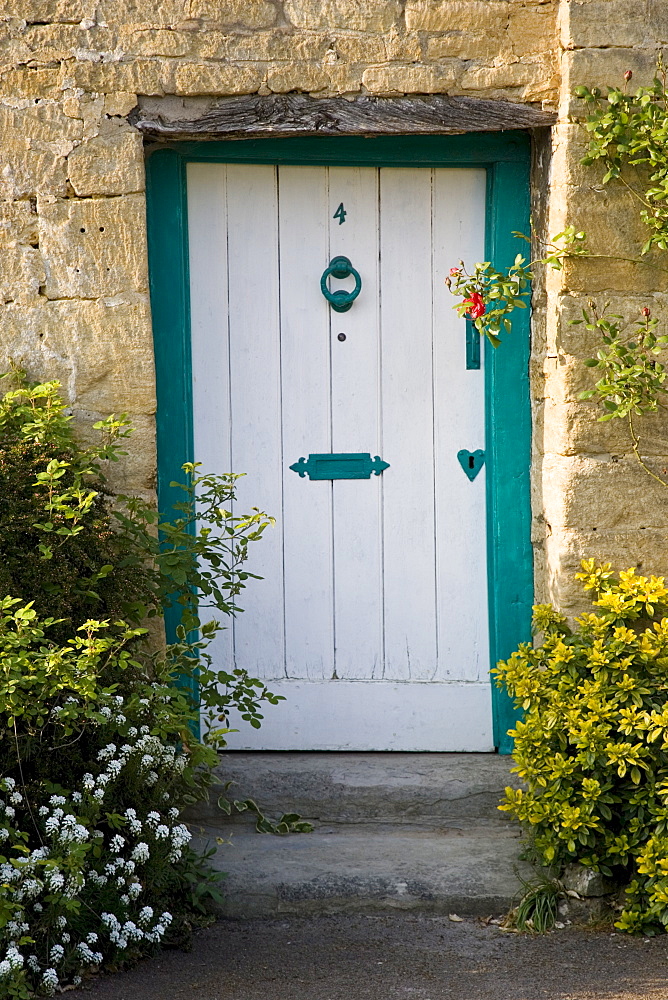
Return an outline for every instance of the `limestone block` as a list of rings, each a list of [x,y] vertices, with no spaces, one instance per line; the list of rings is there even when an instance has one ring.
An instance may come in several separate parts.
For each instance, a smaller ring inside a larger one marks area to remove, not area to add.
[[[127,411],[139,414],[152,414],[155,409],[154,365],[149,304],[146,296],[120,296],[115,299],[92,301],[62,300],[28,308],[17,304],[4,307],[3,352],[27,369],[30,377],[56,379],[63,385],[66,398],[81,408],[105,414]]]
[[[613,293],[594,299],[589,294],[565,292],[554,298],[554,305],[559,321],[559,333],[558,346],[564,353],[583,360],[593,356],[601,345],[601,334],[596,330],[588,331],[583,322],[573,326],[573,321],[583,320],[583,311],[591,316],[590,302],[594,302],[599,314],[622,317],[619,321],[625,339],[633,335],[637,322],[643,320],[641,310],[645,307],[650,308],[652,317],[659,321],[659,334],[668,333],[668,297],[665,293],[645,294],[637,294],[634,290],[626,293]]]
[[[570,617],[592,610],[591,595],[585,594],[580,583],[574,579],[584,558],[593,558],[600,562],[610,562],[615,571],[634,567],[641,575],[668,576],[668,552],[665,529],[640,528],[629,531],[619,530],[599,530],[594,527],[575,531],[550,531],[545,541],[545,553],[548,570],[542,583],[540,601],[549,601]]]
[[[506,43],[507,33],[500,28],[484,31],[452,31],[442,34],[428,36],[426,54],[428,60],[437,60],[456,57],[465,60],[490,60],[497,56]]]
[[[114,33],[108,28],[95,25],[92,29],[84,29],[78,24],[57,24],[42,24],[29,26],[23,34],[22,39],[29,49],[31,65],[47,64],[76,57],[81,51],[96,52],[109,52],[115,48],[116,42]]]
[[[126,117],[137,104],[137,98],[135,94],[131,93],[119,93],[117,94],[106,94],[104,101],[104,113],[109,116],[113,116]]]
[[[0,246],[5,247],[21,244],[28,245],[37,244],[38,240],[37,223],[37,215],[28,201],[0,202]]]
[[[79,61],[70,69],[74,86],[81,88],[88,93],[117,93],[121,92],[140,93],[150,96],[163,94],[162,74],[165,64],[158,59],[135,58],[125,62],[99,62]]]
[[[594,296],[599,300],[629,288],[638,291],[650,293],[657,289],[666,289],[668,277],[659,271],[655,271],[645,264],[632,264],[612,259],[608,260],[589,260],[584,258],[567,261],[564,265],[563,273],[563,287],[573,292],[582,292]],[[629,248],[633,252],[638,250],[638,244]]]
[[[249,61],[313,61],[323,59],[332,43],[330,36],[324,33],[301,34],[278,29],[269,31],[254,31],[248,34],[239,34],[231,32],[213,31],[199,32],[192,35],[191,58],[225,60],[234,62]]]
[[[465,91],[496,90],[510,88],[520,88],[524,90],[531,85],[547,86],[550,82],[550,76],[545,66],[540,63],[516,62],[498,66],[472,66],[462,75],[460,87]]]
[[[558,902],[557,911],[561,922],[567,920],[575,927],[584,928],[593,924],[600,924],[604,920],[608,925],[617,915],[612,905],[613,901],[605,898],[581,898],[569,897]]]
[[[574,291],[584,291],[593,294],[609,289],[623,291],[631,289],[635,292],[662,291],[668,288],[668,276],[665,272],[665,261],[662,255],[647,255],[642,264],[634,264],[617,258],[639,258],[641,248],[647,237],[647,230],[639,215],[638,201],[634,195],[616,182],[603,187],[585,185],[577,186],[553,184],[554,196],[568,207],[568,221],[587,232],[589,250],[592,254],[609,255],[609,257],[567,261],[563,274],[564,287]]]
[[[188,20],[188,11],[190,7],[190,0],[97,0],[96,6],[97,10],[96,21],[101,24],[105,23],[115,27],[122,25],[141,27],[170,28]]]
[[[39,250],[23,245],[16,245],[2,250],[2,266],[0,270],[0,302],[4,303],[25,301],[38,295],[39,289],[44,283],[45,275],[42,259]]]
[[[356,93],[360,91],[362,84],[362,67],[354,67],[343,61],[327,65],[326,69],[328,78],[328,92],[332,94],[343,94]]]
[[[454,83],[461,72],[462,64],[455,59],[436,65],[403,65],[393,64],[368,68],[363,73],[362,82],[369,92],[375,94],[432,93],[446,92]]]
[[[44,205],[40,213],[40,243],[47,271],[46,294],[49,299],[72,298],[98,298],[102,296],[113,296],[126,291],[146,291],[147,285],[145,203],[143,195],[131,195],[115,198],[93,198],[80,201],[70,200]]]
[[[495,0],[407,0],[405,11],[406,26],[408,30],[445,31],[493,31],[506,28],[512,3]]]
[[[576,86],[598,87],[604,89],[609,86],[622,86],[624,74],[629,68],[633,73],[633,86],[649,86],[655,74],[656,64],[656,55],[654,49],[643,48],[631,48],[579,49],[565,52],[561,62],[563,78],[561,115],[581,118],[586,114],[581,100],[574,96],[573,91]]]
[[[126,440],[124,448],[128,454],[117,462],[107,463],[104,472],[109,488],[115,493],[129,493],[134,495],[155,489],[157,464],[155,420],[154,414],[134,413],[130,410],[128,414],[132,428],[132,435]],[[92,425],[97,421],[106,417],[109,413],[92,411],[74,406],[73,411],[73,421],[75,432],[80,440],[94,442],[98,433],[94,431]]]
[[[133,25],[126,25],[120,32],[119,38],[120,46],[136,55],[149,56],[166,56],[173,57],[189,55],[193,44],[193,33],[161,28],[138,28]]]
[[[324,28],[340,28],[353,31],[378,32],[388,31],[393,25],[398,23],[401,13],[401,3],[396,0],[386,0],[380,3],[375,0],[285,0],[284,7],[285,15],[296,27],[313,30]]]
[[[507,33],[507,43],[518,58],[522,58],[532,54],[541,54],[544,59],[556,58],[558,50],[557,16],[557,6],[553,4],[534,6],[526,6],[518,4],[511,4]],[[568,9],[574,9],[572,3]],[[609,0],[603,0],[604,4]]]
[[[418,62],[422,60],[423,53],[420,35],[415,32],[400,34],[394,25],[385,36],[385,55],[388,60],[414,61]],[[370,62],[375,61],[368,55],[365,61]]]
[[[64,195],[66,190],[66,174],[64,154],[71,150],[72,140],[82,135],[82,124],[66,117],[57,105],[41,102],[23,108],[13,108],[0,105],[0,148],[2,152],[2,162],[0,166],[0,199],[7,201],[29,197],[36,194]]]
[[[583,387],[592,388],[596,376],[580,362],[572,362],[556,370],[546,381],[544,404],[536,415],[534,426],[534,445],[538,451],[565,456],[579,455],[602,456],[631,456],[632,443],[626,419],[617,419],[601,422],[599,418],[606,412],[597,401],[577,399]],[[668,422],[663,414],[635,418],[635,430],[641,442],[642,456],[668,456]],[[548,360],[548,365],[558,365],[558,361]]]
[[[267,85],[272,92],[279,93],[294,91],[303,91],[310,92],[319,91],[325,88],[330,80],[324,69],[317,65],[300,62],[296,62],[268,69]]]
[[[67,190],[67,181],[66,162],[64,157],[50,152],[33,149],[12,148],[3,150],[3,163],[0,167],[0,200],[10,201],[42,194],[54,197],[63,197]]]
[[[565,16],[562,20],[561,44],[565,48],[597,48],[641,46],[650,40],[650,36],[655,36],[655,24],[647,15],[646,7],[626,0],[581,0],[577,3],[568,3]]]
[[[203,18],[229,26],[237,25],[249,28],[258,28],[269,27],[275,24],[277,19],[277,10],[275,5],[267,0],[206,0],[190,0],[188,7],[188,15],[192,18]]]
[[[17,66],[30,60],[31,52],[23,37],[23,21],[10,24],[9,19],[0,21],[0,66],[8,68]]]
[[[201,64],[197,63],[183,63],[177,66],[174,76],[174,93],[181,95],[225,95],[246,94],[255,92],[262,82],[263,74],[258,68],[247,64],[238,66],[222,63]]]
[[[68,158],[68,173],[70,182],[77,196],[106,195],[117,195],[144,190],[145,182],[143,143],[140,135],[125,125],[109,122],[102,125],[100,134],[75,148]]]
[[[561,879],[566,889],[577,892],[581,897],[600,897],[615,891],[615,884],[600,873],[578,864],[569,864],[566,869]]]
[[[35,68],[23,66],[16,69],[10,69],[3,72],[0,78],[0,92],[14,98],[24,97],[31,98],[60,97],[60,88],[61,72],[60,68]]]
[[[637,531],[641,528],[655,528],[668,529],[668,491],[648,475],[640,466],[635,458],[617,458],[608,455],[567,457],[547,454],[543,459],[542,476],[545,516],[553,528],[580,529],[585,527]],[[651,457],[647,461],[653,470],[662,475],[668,459]]]
[[[663,0],[648,0],[647,25],[651,27],[651,33],[655,41],[659,43],[664,43],[668,41],[668,7]]]
[[[28,22],[47,24],[51,22],[78,22],[86,18],[94,19],[96,6],[95,0],[4,0],[3,7],[3,15],[23,19]]]
[[[590,187],[595,193],[603,189],[602,180],[606,169],[598,162],[588,166],[582,165],[582,159],[589,149],[589,136],[580,122],[571,123],[562,122],[553,131],[553,141],[551,161],[551,176],[561,184]],[[637,187],[637,177],[629,175],[628,179]],[[580,102],[583,116],[588,113],[583,102]]]
[[[633,87],[650,84],[655,74],[656,58],[654,51],[636,48],[603,49],[591,48],[564,53],[564,60],[569,86],[585,85],[589,87],[623,86],[623,74],[630,68],[633,72]]]
[[[338,58],[345,63],[370,63],[383,62],[387,57],[386,45],[384,36],[379,34],[337,34],[334,40],[334,45]]]
[[[0,105],[0,134],[2,138],[3,154],[13,147],[25,148],[36,143],[51,143],[58,146],[64,140],[73,140],[81,138],[83,131],[82,122],[73,120],[65,115],[60,107],[56,103],[40,101],[23,108],[16,108]],[[38,148],[49,148],[42,145]]]

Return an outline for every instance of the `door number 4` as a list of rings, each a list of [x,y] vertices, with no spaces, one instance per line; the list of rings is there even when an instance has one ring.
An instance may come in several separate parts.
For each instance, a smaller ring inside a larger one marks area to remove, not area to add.
[[[345,222],[347,213],[342,202],[339,205],[336,211],[332,217],[339,220],[339,226]]]

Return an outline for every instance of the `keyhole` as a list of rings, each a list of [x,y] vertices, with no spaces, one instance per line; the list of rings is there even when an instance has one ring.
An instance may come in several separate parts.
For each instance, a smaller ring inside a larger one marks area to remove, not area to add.
[[[341,342],[343,342],[347,339],[345,333],[341,332],[337,335],[337,339]]]
[[[474,456],[469,456],[468,461],[469,469],[473,470],[474,468],[475,463]]]

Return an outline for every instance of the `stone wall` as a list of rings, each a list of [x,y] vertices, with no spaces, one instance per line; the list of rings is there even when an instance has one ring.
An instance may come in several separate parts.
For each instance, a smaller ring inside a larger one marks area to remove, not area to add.
[[[612,562],[616,568],[635,566],[644,573],[668,573],[668,492],[642,471],[632,450],[627,427],[621,419],[600,424],[597,404],[580,401],[577,395],[592,384],[592,374],[582,363],[596,351],[598,336],[570,323],[593,301],[600,311],[609,303],[609,311],[636,320],[645,304],[665,323],[667,316],[668,275],[664,271],[601,257],[548,273],[538,295],[538,320],[534,325],[532,372],[535,410],[534,509],[538,598],[554,600],[567,614],[577,613],[583,606],[582,590],[572,579],[582,557],[593,556]],[[668,6],[660,0],[562,0],[559,17],[560,67],[559,123],[553,131],[550,163],[545,155],[541,187],[550,189],[541,220],[542,235],[559,233],[570,223],[587,232],[592,253],[636,257],[646,238],[635,197],[620,184],[602,185],[603,169],[580,164],[588,141],[580,123],[584,113],[582,102],[572,96],[576,85],[622,85],[625,70],[633,70],[632,88],[650,83],[654,75],[658,53],[668,38]],[[658,472],[668,469],[668,426],[664,418],[640,420],[641,452]]]
[[[571,221],[591,232],[594,246],[625,252],[635,232],[632,201],[619,189],[600,191],[600,177],[578,165],[584,137],[575,121],[582,111],[569,95],[576,84],[616,81],[631,67],[638,82],[651,75],[658,46],[668,37],[668,7],[660,0],[214,0],[4,0],[0,9],[0,246],[0,334],[3,354],[25,365],[32,376],[60,378],[79,419],[127,409],[136,427],[131,459],[117,477],[116,486],[150,494],[155,482],[154,389],[144,213],[144,163],[142,139],[126,120],[139,95],[187,97],[300,91],[318,95],[443,93],[535,103],[561,112],[551,140],[537,142],[534,179],[537,230],[555,233]],[[635,463],[621,429],[596,423],[594,412],[576,399],[587,375],[580,362],[591,349],[580,328],[567,323],[591,294],[624,310],[664,308],[664,281],[654,273],[607,262],[586,263],[537,283],[532,370],[536,425],[534,479],[538,597],[553,596],[570,611],[578,604],[569,576],[584,553],[658,570],[665,566],[666,503]],[[644,448],[668,466],[666,432],[656,427]]]

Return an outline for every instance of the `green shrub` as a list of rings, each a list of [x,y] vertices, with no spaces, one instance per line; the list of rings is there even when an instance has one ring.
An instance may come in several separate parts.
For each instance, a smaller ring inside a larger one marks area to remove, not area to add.
[[[279,699],[241,669],[215,667],[205,651],[223,616],[238,611],[238,598],[250,575],[244,566],[249,544],[259,539],[270,520],[261,511],[233,515],[235,476],[201,476],[189,465],[176,518],[165,520],[137,498],[111,498],[104,484],[104,465],[120,458],[129,429],[124,417],[100,421],[100,443],[84,447],[76,441],[57,383],[30,385],[21,373],[13,373],[14,385],[0,401],[0,995],[17,1000],[53,993],[92,969],[112,968],[154,950],[162,941],[181,942],[217,897],[216,878],[205,858],[189,848],[190,833],[180,817],[184,807],[207,795],[219,747],[224,747],[229,709],[234,706],[251,725],[260,725],[262,703]],[[182,611],[177,642],[158,653],[147,644],[144,621],[171,604]],[[191,695],[198,687],[204,708],[204,736],[196,739],[199,709]],[[212,606],[218,620],[200,622],[200,609]]]
[[[668,591],[662,578],[636,576],[633,568],[614,577],[609,565],[596,566],[592,560],[584,562],[578,576],[587,591],[593,591],[595,612],[579,616],[572,631],[564,617],[547,604],[534,607],[536,629],[543,636],[540,645],[525,644],[495,671],[499,684],[506,687],[524,713],[514,730],[516,771],[525,784],[525,790],[506,789],[505,808],[530,831],[537,855],[544,864],[558,866],[575,861],[613,877],[626,887],[626,903],[616,926],[622,930],[651,932],[668,927]]]
[[[100,465],[124,456],[119,444],[130,433],[125,419],[110,418],[95,425],[100,443],[84,449],[76,442],[65,404],[58,394],[59,386],[54,382],[31,387],[19,372],[11,375],[13,386],[0,400],[0,592],[31,601],[39,614],[59,618],[52,636],[69,636],[93,613],[100,617],[125,615],[137,619],[130,609],[131,602],[144,603],[147,591],[145,575],[136,559],[127,560],[127,541],[111,516]]]

